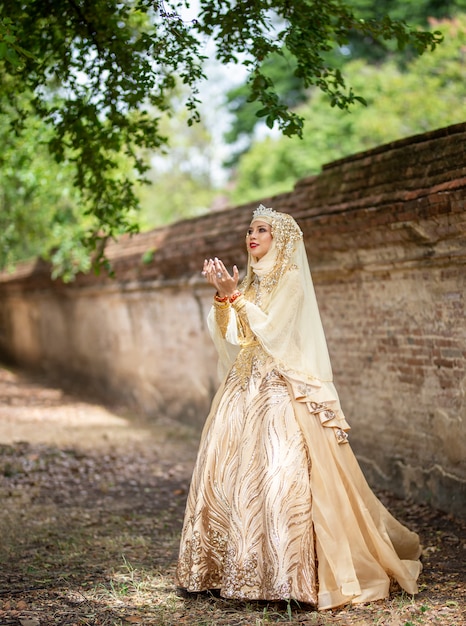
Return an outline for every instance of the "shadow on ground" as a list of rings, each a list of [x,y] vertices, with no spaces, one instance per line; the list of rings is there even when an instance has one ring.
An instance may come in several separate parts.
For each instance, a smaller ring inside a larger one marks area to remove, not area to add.
[[[126,624],[255,625],[270,623],[316,624],[383,624],[409,626],[420,624],[452,625],[466,623],[464,600],[466,589],[464,577],[465,527],[461,522],[428,507],[396,499],[386,492],[378,495],[399,519],[421,534],[424,547],[424,567],[420,594],[414,598],[397,592],[387,601],[322,613],[285,603],[245,603],[228,601],[205,594],[181,597],[174,584],[174,570],[186,496],[197,446],[198,432],[159,417],[146,422],[126,410],[87,400],[84,391],[74,397],[46,381],[0,367],[0,616],[1,625],[42,626],[64,625],[115,626]]]

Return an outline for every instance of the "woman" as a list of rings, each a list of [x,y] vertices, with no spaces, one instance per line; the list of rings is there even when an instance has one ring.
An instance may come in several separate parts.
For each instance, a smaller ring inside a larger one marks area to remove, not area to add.
[[[259,205],[247,233],[248,271],[239,291],[236,265],[231,275],[219,259],[205,261],[203,273],[217,291],[208,321],[224,375],[204,428],[187,503],[177,571],[178,584],[189,592],[216,589],[226,598],[273,600],[290,599],[327,609],[350,603],[374,601],[388,596],[391,578],[409,593],[417,592],[416,580],[421,570],[419,537],[395,520],[370,490],[348,443],[347,426],[333,383],[330,362],[301,232],[293,217]]]

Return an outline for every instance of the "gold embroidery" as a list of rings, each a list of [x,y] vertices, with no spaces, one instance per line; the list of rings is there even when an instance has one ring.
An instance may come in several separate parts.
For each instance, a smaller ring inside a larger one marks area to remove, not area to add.
[[[287,599],[291,598],[292,588],[292,579],[289,577],[284,581],[280,583],[277,579],[277,572],[272,566],[267,564],[264,568],[264,585],[267,597],[274,598]]]
[[[227,541],[227,536],[214,528],[208,523],[207,531],[203,536],[205,541],[203,543],[200,531],[193,531],[191,539],[183,541],[184,548],[178,560],[176,576],[179,583],[192,591],[199,591],[207,589],[220,588],[222,584],[223,574],[223,563]],[[208,517],[208,511],[203,511],[204,516]],[[193,517],[192,515],[188,524],[192,524]]]
[[[347,443],[349,438],[347,433],[338,427],[334,432],[337,440],[338,444],[342,444]]]
[[[256,551],[244,558],[242,564],[238,563],[236,559],[236,555],[234,550],[231,548],[227,551],[224,566],[224,586],[227,590],[226,597],[234,597],[242,596],[248,598],[248,592],[243,587],[256,587],[258,583],[257,579],[258,565],[258,559]]]
[[[290,271],[297,270],[298,267],[295,263],[286,268],[281,265],[273,272],[265,277],[261,278],[255,274],[253,281],[248,286],[247,281],[247,276],[242,283],[242,290],[244,291],[244,295],[255,304],[260,307],[262,303],[262,293],[269,292],[274,288],[285,271]]]
[[[309,402],[308,405],[311,411],[314,415],[318,416],[322,425],[324,425],[329,421],[335,418],[336,414],[333,410],[328,408],[328,407],[325,403]],[[332,426],[338,444],[348,443],[349,437],[347,433],[343,429],[336,427]]]
[[[234,369],[239,379],[242,390],[246,388],[250,379],[257,379],[261,377],[261,369],[265,363],[267,355],[261,347],[256,339],[252,344],[243,346],[235,361]]]
[[[273,364],[273,360],[267,360],[260,373],[260,379],[254,392],[248,390],[247,395],[250,400],[246,405],[238,376],[234,368],[225,385],[225,405],[220,409],[213,423],[218,438],[214,454],[205,454],[212,441],[208,433],[200,449],[199,463],[193,475],[182,538],[178,569],[178,583],[190,591],[220,589],[222,597],[253,600],[286,600],[292,598],[311,604],[317,604],[317,577],[310,483],[311,466],[305,440],[295,417],[287,382]],[[254,356],[261,354],[260,344],[251,335],[251,344],[242,350],[252,356],[252,378],[256,376]]]
[[[309,402],[311,410],[315,415],[319,417],[322,424],[336,417],[336,415],[334,411],[328,408],[326,404],[314,402]]]
[[[250,288],[247,293],[239,297],[232,305],[236,311],[238,336],[241,349],[237,357],[232,371],[238,378],[242,389],[246,388],[251,378],[260,378],[261,374],[261,370],[268,356],[263,349],[250,327],[246,309],[246,303],[253,295],[252,291]]]
[[[214,301],[215,312],[215,316],[216,322],[223,337],[225,338],[227,332],[230,316],[230,305],[228,304],[218,303]]]

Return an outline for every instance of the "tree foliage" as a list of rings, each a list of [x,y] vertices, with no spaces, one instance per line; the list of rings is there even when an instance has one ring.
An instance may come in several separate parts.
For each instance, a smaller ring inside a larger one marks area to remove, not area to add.
[[[425,27],[428,23],[430,19],[449,19],[462,12],[466,9],[466,0],[378,0],[375,2],[372,0],[349,0],[349,4],[363,18],[379,19],[388,14],[395,19],[407,21],[411,24]]]
[[[106,0],[87,2],[80,0],[27,0],[1,3],[2,14],[8,16],[15,28],[13,32],[16,39],[30,54],[16,64],[3,64],[2,73],[11,75],[8,87],[3,93],[1,113],[5,113],[5,101],[8,101],[11,127],[20,136],[25,122],[32,114],[45,121],[52,130],[48,143],[48,149],[58,163],[71,163],[74,169],[74,183],[82,195],[83,210],[95,219],[88,243],[125,231],[135,231],[136,225],[128,216],[137,203],[133,187],[134,171],[141,177],[147,167],[138,153],[142,149],[157,149],[166,141],[158,129],[158,115],[169,108],[169,97],[175,85],[175,78],[193,85],[201,75],[198,41],[183,23],[164,14],[156,17],[150,3],[129,3]],[[18,97],[18,92],[31,95],[26,107]],[[125,158],[130,164],[126,173],[120,168]]]
[[[430,19],[448,19],[466,9],[466,0],[346,0],[351,9],[361,20],[384,20],[385,15],[420,28],[427,28]],[[343,71],[346,64],[357,59],[362,59],[370,63],[379,64],[392,59],[403,67],[415,56],[412,47],[398,46],[396,39],[375,37],[369,32],[354,28],[348,30],[346,41],[341,42],[324,53],[325,62]],[[235,165],[242,154],[248,150],[257,127],[262,121],[258,116],[261,106],[256,102],[250,100],[248,83],[232,88],[228,93],[226,105],[232,116],[231,128],[225,136],[225,141],[232,144],[232,155],[226,165]],[[285,47],[281,59],[271,57],[263,63],[262,71],[272,79],[282,100],[286,99],[291,109],[309,98],[310,91],[294,74],[294,61]],[[364,97],[365,89],[358,90]]]
[[[352,61],[346,67],[346,74],[356,90],[364,90],[368,107],[355,107],[350,111],[330,110],[323,95],[313,94],[307,103],[299,108],[298,113],[305,119],[306,131],[302,140],[294,138],[268,138],[254,143],[249,151],[240,159],[236,174],[233,202],[243,202],[289,190],[299,178],[318,173],[324,163],[407,136],[464,121],[466,106],[466,85],[464,81],[464,51],[466,47],[466,15],[437,23],[433,26],[444,33],[445,41],[435,54],[413,59],[403,70],[392,60],[375,66],[362,60]]]
[[[362,19],[383,19],[384,15],[388,14],[394,19],[408,22],[413,26],[424,28],[428,26],[430,20],[449,19],[466,10],[466,0],[376,0],[349,0],[351,7]],[[408,50],[401,54],[393,48],[390,41],[375,40],[370,37],[362,36],[357,32],[353,32],[350,39],[350,47],[345,49],[346,54],[342,60],[353,60],[361,58],[374,63],[387,61],[389,57],[394,57],[401,65],[412,58],[412,51]]]
[[[251,101],[249,85],[245,83],[228,91],[226,95],[226,108],[232,115],[232,123],[224,138],[227,144],[236,144],[232,149],[229,159],[224,163],[226,167],[234,166],[240,157],[249,147],[255,129],[261,118],[256,114],[261,110],[261,105],[255,101]],[[306,101],[308,97],[309,90],[305,88],[300,78],[295,73],[297,63],[285,47],[280,54],[271,55],[262,65],[261,70],[272,82],[280,101],[291,110],[295,110],[298,105]]]
[[[122,232],[135,232],[137,226],[133,216],[138,204],[134,182],[143,179],[147,168],[143,154],[161,148],[167,141],[160,128],[160,116],[170,110],[172,95],[181,83],[188,92],[185,105],[189,113],[188,125],[198,120],[198,84],[204,77],[203,66],[206,37],[216,41],[216,57],[223,63],[240,63],[247,67],[249,99],[260,104],[258,113],[270,128],[276,124],[285,135],[302,135],[303,118],[291,110],[287,102],[281,99],[273,79],[265,70],[267,60],[288,50],[294,63],[293,75],[306,89],[314,85],[328,95],[331,105],[344,109],[363,98],[346,84],[341,69],[329,63],[328,54],[333,47],[344,45],[353,31],[377,41],[394,41],[400,49],[410,45],[417,54],[434,49],[441,38],[439,33],[425,32],[386,17],[377,20],[359,18],[348,5],[336,0],[199,0],[199,16],[194,20],[182,19],[188,2],[177,0],[171,3],[149,0],[1,0],[0,45],[0,115],[7,119],[14,137],[19,143],[31,117],[40,120],[50,129],[44,140],[48,150],[58,164],[73,170],[73,182],[80,195],[80,209],[87,217],[87,234],[82,238],[85,245],[91,247]]]
[[[82,240],[85,234],[85,221],[79,213],[79,192],[73,185],[73,173],[70,165],[57,164],[46,148],[52,134],[51,130],[32,115],[24,122],[20,138],[13,135],[6,115],[0,116],[0,140],[2,147],[0,154],[0,205],[0,267],[11,267],[17,260],[38,256],[50,259],[54,267],[54,272],[67,278],[73,276],[77,271],[89,269],[88,251],[83,247]]]

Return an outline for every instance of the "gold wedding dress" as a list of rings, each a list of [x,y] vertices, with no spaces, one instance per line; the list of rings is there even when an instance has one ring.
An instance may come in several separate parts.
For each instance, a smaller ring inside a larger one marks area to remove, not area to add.
[[[228,350],[228,334],[236,335],[237,346],[230,356],[231,365],[215,397],[203,431],[187,503],[177,570],[177,581],[180,587],[193,592],[216,588],[226,598],[272,600],[294,600],[326,610],[352,602],[366,602],[388,597],[391,578],[410,594],[417,591],[416,580],[421,569],[419,537],[395,520],[369,488],[348,442],[347,426],[332,381],[300,373],[283,360],[293,352],[291,342],[283,352],[282,341],[292,342],[288,332],[296,327],[296,308],[302,297],[302,277],[293,257],[281,255],[278,283],[284,292],[276,348],[261,337],[266,322],[269,340],[278,324],[271,321],[276,312],[271,304],[262,305],[259,282],[250,270],[244,284],[244,294],[230,307],[214,306],[209,317],[214,340],[221,351]],[[307,265],[301,250],[300,265]],[[278,285],[276,270],[272,290]],[[272,275],[268,266],[265,277]],[[277,258],[271,266],[277,268]]]

